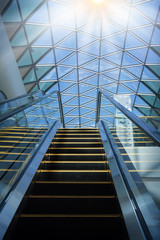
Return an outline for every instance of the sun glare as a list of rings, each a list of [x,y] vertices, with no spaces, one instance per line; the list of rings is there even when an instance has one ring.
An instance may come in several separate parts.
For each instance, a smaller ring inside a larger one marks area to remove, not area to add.
[[[101,4],[105,1],[103,0],[93,0],[94,3],[99,4]]]

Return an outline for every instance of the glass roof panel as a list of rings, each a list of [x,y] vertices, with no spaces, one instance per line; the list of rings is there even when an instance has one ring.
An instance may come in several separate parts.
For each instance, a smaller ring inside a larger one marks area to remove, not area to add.
[[[160,73],[160,14],[159,10],[160,4],[160,0],[123,0],[113,1],[100,7],[98,12],[91,0],[26,0],[12,0],[3,11],[3,19],[24,84],[27,91],[30,92],[40,89],[51,92],[55,87],[51,87],[56,80],[57,82],[56,87],[61,92],[65,121],[67,127],[88,127],[95,126],[97,99],[97,93],[100,88],[110,95],[117,94],[129,94],[132,100],[133,110],[137,115],[156,114],[160,103],[159,98],[160,85],[159,81]],[[115,109],[108,105],[103,107],[103,114],[114,114]],[[106,121],[111,125],[113,121],[113,116],[109,116]]]

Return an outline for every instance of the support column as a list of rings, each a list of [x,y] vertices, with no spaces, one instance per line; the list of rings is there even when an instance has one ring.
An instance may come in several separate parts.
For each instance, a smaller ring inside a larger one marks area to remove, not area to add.
[[[6,32],[2,18],[0,17],[0,90],[1,90],[6,94],[7,98],[13,98],[21,95],[26,94],[26,91],[20,74],[16,60],[11,46]]]

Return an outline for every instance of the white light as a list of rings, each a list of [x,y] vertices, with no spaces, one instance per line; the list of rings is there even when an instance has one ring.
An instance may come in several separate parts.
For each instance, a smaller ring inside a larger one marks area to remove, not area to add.
[[[100,4],[104,2],[104,0],[93,0],[94,3]]]

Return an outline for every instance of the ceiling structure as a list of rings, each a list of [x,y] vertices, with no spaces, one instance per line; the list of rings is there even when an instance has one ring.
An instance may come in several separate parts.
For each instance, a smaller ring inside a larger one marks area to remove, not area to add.
[[[111,95],[118,94],[125,94],[130,95],[132,104],[132,109],[135,114],[145,116],[155,116],[160,115],[160,4],[160,0],[154,0],[74,0],[12,0],[7,6],[2,13],[3,19],[18,66],[27,92],[35,91],[39,89],[46,91],[51,91],[57,88],[61,93],[65,123],[66,127],[84,127],[95,126],[96,111],[98,91],[100,89]],[[109,116],[113,116],[115,110],[108,102],[108,107],[102,98],[102,106],[101,113],[107,120],[110,126]],[[157,126],[159,125],[156,119],[152,123]]]

